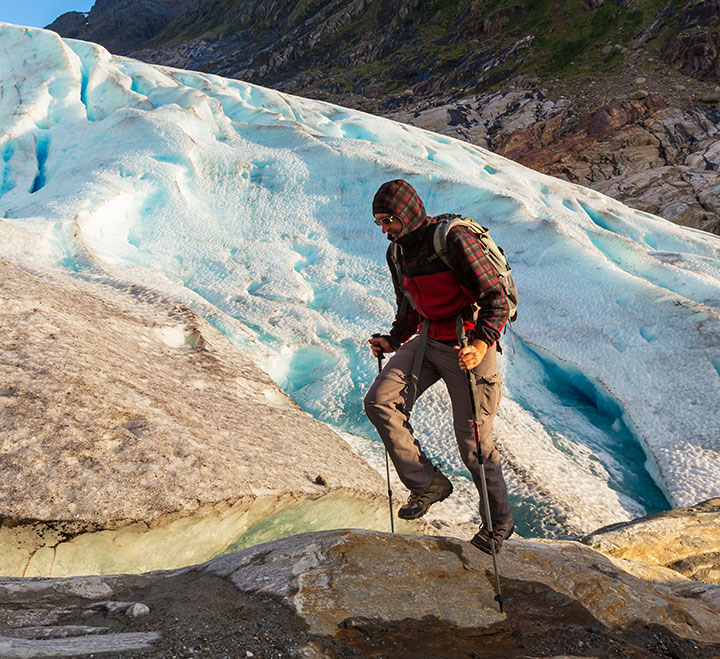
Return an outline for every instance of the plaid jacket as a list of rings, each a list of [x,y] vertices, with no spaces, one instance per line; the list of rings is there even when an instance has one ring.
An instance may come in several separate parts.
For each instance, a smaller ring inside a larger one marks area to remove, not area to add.
[[[435,222],[429,217],[420,228],[396,239],[401,251],[400,260],[404,287],[415,303],[416,310],[409,305],[397,280],[397,275],[388,248],[387,259],[392,275],[398,309],[390,334],[391,338],[400,345],[418,331],[423,318],[430,318],[429,337],[444,341],[456,340],[456,315],[462,315],[467,334],[473,339],[478,337],[490,346],[497,341],[508,319],[509,309],[504,290],[498,279],[495,271],[485,255],[476,236],[464,226],[453,227],[448,236],[448,258],[453,267],[449,268],[437,257],[433,243]]]
[[[390,334],[391,341],[399,346],[417,332],[423,317],[431,321],[428,334],[431,338],[444,341],[456,340],[456,316],[462,315],[467,333],[471,339],[478,338],[490,346],[497,341],[509,315],[509,306],[502,286],[493,267],[485,255],[476,236],[464,226],[455,226],[448,235],[448,258],[453,268],[448,267],[436,254],[433,242],[435,222],[426,216],[424,205],[412,186],[404,180],[399,179],[382,184],[373,201],[373,213],[388,213],[397,216],[403,222],[403,230],[395,242],[401,247],[400,261],[404,287],[415,303],[416,310],[409,305],[399,284],[389,248],[387,258],[393,279],[398,309]]]

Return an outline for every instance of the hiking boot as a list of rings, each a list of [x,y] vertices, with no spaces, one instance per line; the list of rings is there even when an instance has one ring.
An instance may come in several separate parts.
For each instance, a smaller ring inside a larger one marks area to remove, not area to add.
[[[401,507],[398,512],[398,518],[409,520],[416,519],[424,515],[433,503],[446,499],[453,491],[453,487],[450,481],[437,469],[436,473],[430,485],[422,493],[411,493],[406,504]]]
[[[505,521],[498,523],[493,523],[493,536],[495,547],[495,553],[499,552],[504,541],[508,539],[513,533],[515,528],[512,516]],[[483,524],[480,529],[471,540],[471,544],[487,554],[492,554],[490,535],[486,526]]]

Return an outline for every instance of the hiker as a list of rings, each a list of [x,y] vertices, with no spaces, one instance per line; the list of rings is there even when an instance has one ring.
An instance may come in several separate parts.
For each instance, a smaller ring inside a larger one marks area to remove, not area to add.
[[[467,374],[471,369],[477,383],[480,413],[479,435],[485,471],[495,551],[499,549],[514,529],[500,457],[492,438],[493,422],[501,397],[501,381],[497,360],[498,340],[510,314],[505,292],[476,235],[464,226],[455,226],[449,231],[447,243],[449,267],[437,255],[433,239],[437,222],[426,215],[423,203],[413,187],[403,179],[383,183],[373,199],[372,210],[376,223],[397,248],[389,247],[387,257],[394,285],[398,309],[389,334],[369,338],[374,356],[395,352],[370,388],[364,400],[365,410],[381,437],[403,484],[410,490],[410,497],[397,513],[400,518],[409,520],[422,517],[433,503],[446,499],[454,491],[451,482],[428,458],[413,435],[409,414],[415,400],[440,378],[445,382],[452,404],[454,429],[461,457],[470,472],[482,499],[481,476],[475,440]],[[482,525],[470,542],[483,551],[492,553],[484,510],[481,505]],[[464,333],[471,339],[467,348],[460,349],[458,337]]]

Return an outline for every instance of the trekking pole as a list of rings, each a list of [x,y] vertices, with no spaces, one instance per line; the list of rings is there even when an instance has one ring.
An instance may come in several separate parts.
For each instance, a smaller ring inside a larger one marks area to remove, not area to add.
[[[394,535],[394,523],[392,501],[392,494],[390,482],[389,458],[387,449],[385,446],[385,454],[386,472],[388,492],[389,507],[391,531]],[[384,358],[384,354],[381,349],[377,356],[378,362],[378,373],[382,372],[382,362]],[[381,334],[378,333],[371,335],[375,338],[381,338]]]
[[[495,545],[488,496],[487,486],[483,458],[480,443],[479,431],[477,397],[477,386],[473,375],[471,371],[467,369],[466,373],[471,403],[473,422],[473,429],[476,442],[477,455],[480,466],[480,471],[482,494],[484,505],[486,523],[489,534],[496,586],[497,593],[494,598],[498,603],[501,614],[503,611],[503,604],[497,563]],[[469,344],[467,336],[463,335],[460,341],[461,348],[466,348]]]

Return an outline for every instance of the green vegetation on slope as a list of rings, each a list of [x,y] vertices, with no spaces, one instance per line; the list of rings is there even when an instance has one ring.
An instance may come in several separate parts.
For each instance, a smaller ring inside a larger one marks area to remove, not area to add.
[[[383,94],[392,94],[430,79],[443,78],[439,84],[483,91],[518,72],[544,78],[562,75],[563,79],[584,78],[609,73],[624,63],[619,50],[646,30],[662,12],[669,17],[665,26],[643,47],[657,50],[676,29],[671,18],[683,4],[682,0],[639,0],[625,7],[608,0],[597,9],[587,10],[582,0],[434,0],[419,2],[372,0],[359,14],[303,51],[305,27],[322,25],[326,12],[337,11],[343,4],[317,0],[303,0],[285,5],[237,0],[211,0],[167,27],[158,40],[160,46],[180,43],[204,36],[233,40],[247,57],[256,52],[259,44],[269,49],[267,57],[253,64],[258,67],[269,62],[276,52],[271,46],[296,29],[295,44],[300,47],[284,67],[274,67],[265,82],[276,83],[297,72],[321,68],[323,74],[317,85],[331,90],[358,91],[372,84]]]

